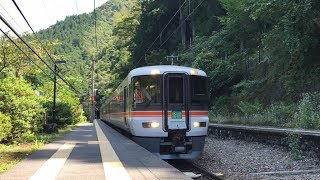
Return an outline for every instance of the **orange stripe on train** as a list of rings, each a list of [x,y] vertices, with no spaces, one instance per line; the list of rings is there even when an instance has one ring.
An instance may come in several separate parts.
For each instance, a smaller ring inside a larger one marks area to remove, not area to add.
[[[134,111],[130,112],[130,116],[137,117],[161,117],[163,116],[163,112],[161,111]],[[191,116],[208,116],[208,111],[190,111],[189,114]],[[120,112],[118,113],[111,113],[111,115],[124,116],[128,116],[129,114],[128,112]],[[168,113],[168,116],[171,116],[172,114],[172,112],[170,110]],[[184,112],[183,110],[182,115],[185,116],[185,111]]]

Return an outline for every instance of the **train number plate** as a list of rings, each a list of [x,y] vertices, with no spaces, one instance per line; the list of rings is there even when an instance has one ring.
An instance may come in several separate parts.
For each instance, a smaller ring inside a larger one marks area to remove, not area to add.
[[[182,119],[182,112],[180,111],[172,111],[172,115],[171,118],[174,119]]]

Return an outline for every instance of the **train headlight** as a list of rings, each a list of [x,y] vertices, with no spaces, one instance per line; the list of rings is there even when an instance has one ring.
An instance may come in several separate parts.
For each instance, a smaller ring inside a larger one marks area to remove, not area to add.
[[[142,124],[143,128],[156,128],[160,127],[160,123],[158,122],[143,122]]]
[[[152,122],[151,125],[152,128],[157,128],[161,125],[157,122]]]
[[[206,122],[194,122],[193,125],[195,128],[200,127],[206,127]]]
[[[194,69],[192,69],[191,71],[190,69],[190,74],[193,75],[198,75],[198,70]]]
[[[153,75],[155,75],[160,74],[160,70],[158,69],[155,69],[151,70],[150,74]]]
[[[200,127],[200,123],[198,122],[194,122],[193,125],[195,127]]]

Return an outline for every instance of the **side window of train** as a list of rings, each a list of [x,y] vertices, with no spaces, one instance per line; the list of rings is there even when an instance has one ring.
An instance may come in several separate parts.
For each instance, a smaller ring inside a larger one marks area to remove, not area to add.
[[[206,103],[208,100],[207,80],[207,78],[206,77],[196,76],[191,76],[191,91],[192,95],[191,97],[192,103]]]
[[[145,76],[141,76],[133,77],[132,81],[132,85],[129,87],[132,87],[132,101],[133,107],[141,105],[148,107],[149,105],[160,104],[160,76],[156,76],[144,75]]]

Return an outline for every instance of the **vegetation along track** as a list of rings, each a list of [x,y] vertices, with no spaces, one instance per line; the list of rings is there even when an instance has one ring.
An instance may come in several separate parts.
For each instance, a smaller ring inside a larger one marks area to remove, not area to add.
[[[320,147],[320,131],[316,131],[296,129],[288,129],[272,128],[252,126],[232,125],[214,124],[210,124],[209,127],[208,134],[221,138],[229,138],[240,139],[248,141],[253,141],[268,144],[285,146],[291,148],[292,144],[296,143],[302,151],[309,152],[313,152],[320,158],[320,153],[317,152]]]
[[[166,162],[167,162],[182,172],[184,172],[187,176],[187,173],[190,173],[194,175],[194,177],[190,176],[191,178],[199,180],[222,180],[222,178],[216,175],[211,173],[200,167],[190,161],[186,160],[166,160]]]

